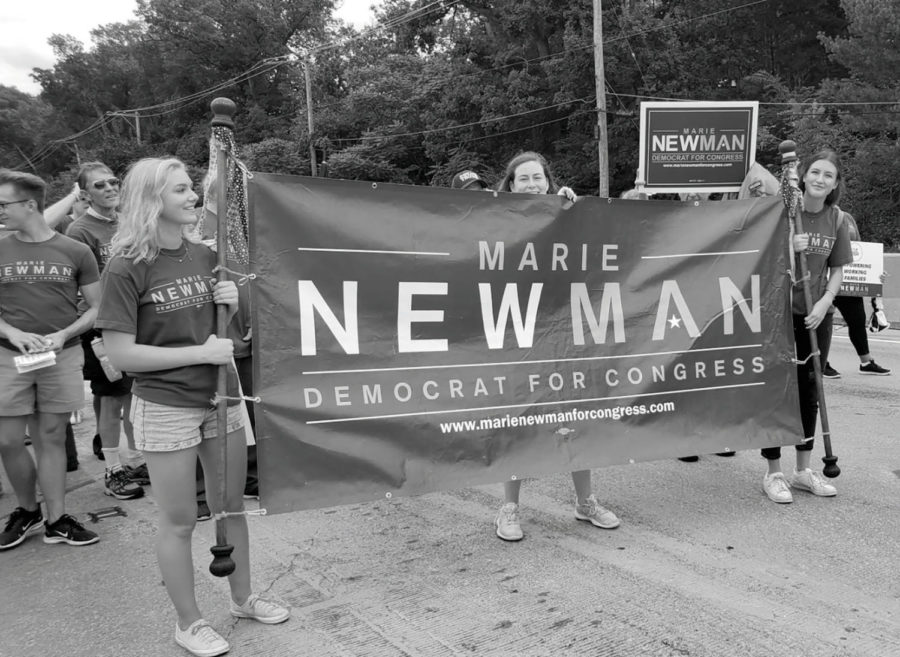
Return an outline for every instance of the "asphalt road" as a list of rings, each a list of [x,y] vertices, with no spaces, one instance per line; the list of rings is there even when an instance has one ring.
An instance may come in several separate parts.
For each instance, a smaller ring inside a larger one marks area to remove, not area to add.
[[[836,336],[831,361],[844,378],[826,382],[834,445],[842,469],[836,498],[819,498],[797,491],[792,505],[775,505],[760,492],[764,463],[755,451],[729,458],[704,455],[698,463],[663,461],[595,470],[597,496],[621,517],[623,525],[611,532],[574,521],[568,474],[527,482],[522,492],[524,541],[511,545],[495,538],[492,522],[503,493],[498,485],[307,512],[250,519],[255,583],[293,606],[293,619],[280,626],[265,626],[228,616],[226,583],[207,573],[213,523],[199,524],[194,540],[198,596],[207,618],[229,638],[235,656],[394,657],[496,656],[757,657],[771,655],[825,657],[897,657],[900,649],[900,371],[889,377],[860,376],[852,348],[841,329]],[[155,509],[152,497],[122,503],[102,495],[102,465],[90,455],[91,417],[77,427],[82,468],[69,476],[69,509],[79,515],[118,504],[127,514],[98,521],[101,543],[83,548],[43,544],[37,537],[0,556],[0,657],[162,656],[187,654],[172,642],[173,613],[160,581],[152,546]],[[873,336],[872,352],[884,366],[900,368],[900,330]],[[0,515],[7,515],[15,504],[5,480]]]

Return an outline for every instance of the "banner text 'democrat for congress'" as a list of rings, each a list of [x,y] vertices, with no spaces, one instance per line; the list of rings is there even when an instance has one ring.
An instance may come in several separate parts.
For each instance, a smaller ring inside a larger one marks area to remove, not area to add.
[[[779,205],[772,200],[694,205],[585,198],[573,204],[562,198],[406,187],[256,174],[252,184],[255,343],[262,436],[263,490],[273,511],[349,502],[392,494],[410,494],[545,473],[685,454],[791,443],[796,431],[789,332],[786,236]]]

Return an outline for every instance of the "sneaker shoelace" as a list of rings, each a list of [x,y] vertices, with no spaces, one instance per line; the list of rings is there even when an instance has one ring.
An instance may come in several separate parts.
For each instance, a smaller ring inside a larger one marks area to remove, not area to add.
[[[110,479],[116,484],[120,487],[126,487],[132,483],[125,470],[124,468],[116,470],[110,474]]]
[[[281,606],[274,602],[261,597],[257,594],[252,594],[245,603],[241,607],[255,615],[264,617],[274,615],[281,611]]]
[[[73,533],[76,531],[83,531],[86,529],[75,518],[67,514],[63,514],[54,525],[55,526],[55,530],[61,533]]]
[[[10,515],[4,529],[4,532],[9,532],[20,522],[25,523],[26,510],[21,507],[17,507]]]
[[[217,633],[208,623],[205,622],[196,624],[190,630],[191,634],[207,644],[211,644],[216,642],[221,638]]]
[[[503,522],[508,523],[518,523],[519,519],[518,508],[510,506],[510,507],[505,506],[501,509],[500,513]]]
[[[783,476],[775,476],[770,479],[770,486],[775,489],[775,492],[778,493],[789,492],[789,487],[786,481]]]
[[[810,481],[811,486],[814,488],[820,488],[826,486],[824,481],[819,473],[809,470],[808,474]]]
[[[593,494],[586,499],[584,503],[579,505],[582,510],[583,515],[590,517],[600,516],[599,515],[602,509]]]

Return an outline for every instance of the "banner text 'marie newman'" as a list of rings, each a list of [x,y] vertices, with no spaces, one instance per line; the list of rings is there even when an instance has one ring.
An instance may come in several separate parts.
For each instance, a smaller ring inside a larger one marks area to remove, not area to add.
[[[358,319],[358,281],[344,281],[342,306],[344,321],[340,321],[312,280],[298,280],[301,356],[315,356],[317,349],[315,316],[320,318],[346,354],[360,354],[360,329]],[[507,327],[511,322],[518,349],[532,348],[543,283],[521,284],[530,286],[524,314],[519,303],[519,283],[505,283],[495,312],[494,287],[489,283],[477,283],[484,336],[487,347],[493,350],[503,349]],[[570,286],[570,314],[573,345],[586,345],[585,323],[593,344],[605,344],[611,324],[613,342],[625,343],[625,320],[620,283],[605,282],[596,307],[585,282],[572,282]],[[416,282],[398,281],[397,286],[397,353],[448,352],[449,344],[446,338],[419,339],[411,337],[415,323],[440,323],[444,321],[444,310],[416,310],[413,303],[417,296],[448,296],[449,284],[445,282]],[[733,335],[735,308],[739,311],[752,332],[761,333],[760,277],[750,276],[751,292],[749,301],[730,277],[718,277],[719,296],[723,315],[723,335]],[[671,325],[670,312],[676,313],[689,337],[696,338],[701,334],[677,280],[664,280],[659,289],[652,340],[665,340],[667,327]]]

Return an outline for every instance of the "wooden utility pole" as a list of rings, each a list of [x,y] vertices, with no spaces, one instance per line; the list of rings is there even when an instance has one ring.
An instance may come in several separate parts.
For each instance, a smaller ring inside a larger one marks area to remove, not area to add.
[[[140,115],[136,110],[134,113],[135,120],[135,124],[136,140],[137,144],[141,144],[141,138]]]
[[[602,41],[602,0],[593,0],[593,34],[597,119],[598,149],[599,197],[609,197],[609,179],[607,122],[606,107],[604,63]]]
[[[306,53],[303,60],[303,67],[304,71],[309,138],[309,146],[311,173],[312,177],[317,177],[317,171],[316,156],[314,142],[314,124],[312,98],[311,80],[312,74],[312,59],[310,54]]]

